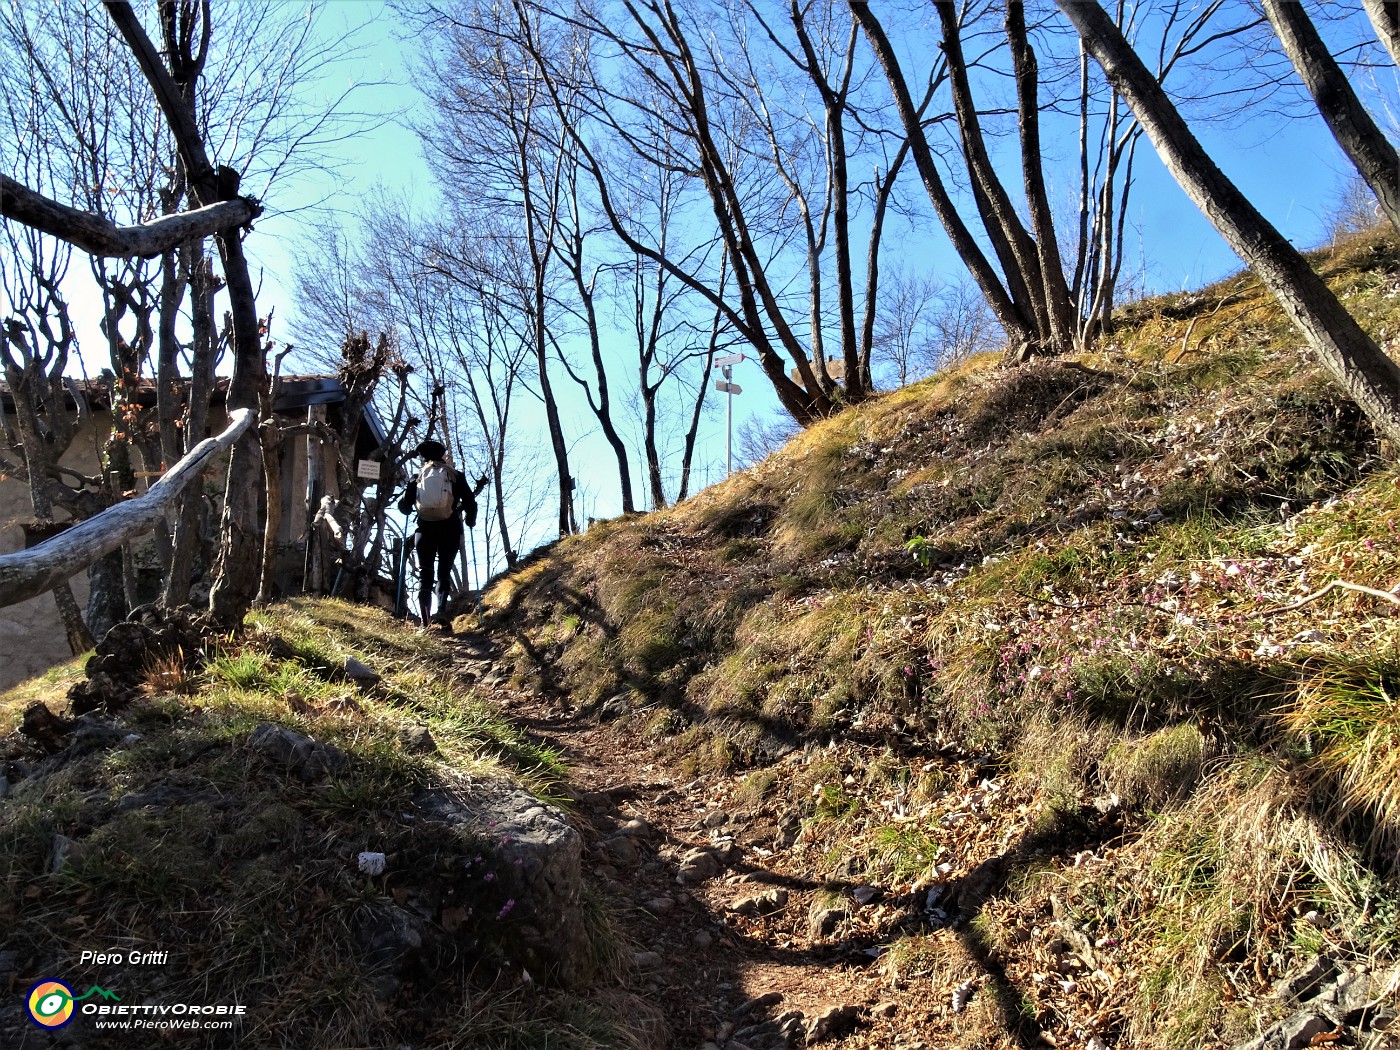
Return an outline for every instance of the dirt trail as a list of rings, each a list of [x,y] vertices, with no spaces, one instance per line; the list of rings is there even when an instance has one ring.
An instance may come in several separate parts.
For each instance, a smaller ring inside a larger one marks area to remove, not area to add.
[[[779,827],[780,816],[760,806],[738,806],[732,798],[739,777],[691,778],[662,762],[648,745],[622,725],[581,717],[565,703],[510,687],[507,674],[495,664],[500,650],[487,634],[465,634],[454,637],[456,669],[465,677],[485,684],[502,708],[537,738],[558,749],[569,763],[575,801],[571,816],[585,839],[585,865],[612,897],[635,959],[629,981],[664,1011],[676,1050],[763,1050],[807,1046],[917,1050],[950,1044],[928,1039],[929,989],[892,988],[876,962],[878,937],[835,937],[872,890],[856,883],[824,885],[803,874],[786,856],[800,834],[795,826]],[[878,898],[864,903],[878,913]]]

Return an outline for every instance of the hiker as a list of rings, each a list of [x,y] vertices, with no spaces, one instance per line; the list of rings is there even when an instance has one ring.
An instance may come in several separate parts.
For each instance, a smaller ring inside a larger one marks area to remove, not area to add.
[[[435,439],[422,441],[415,453],[424,463],[417,476],[409,484],[397,506],[401,514],[417,513],[417,528],[412,541],[418,557],[420,580],[419,600],[421,625],[426,628],[430,621],[433,585],[436,577],[438,597],[438,623],[445,627],[451,625],[445,611],[451,588],[451,572],[457,553],[462,548],[463,526],[474,528],[477,514],[476,498],[486,487],[489,479],[483,475],[472,489],[463,474],[445,462],[446,447]]]

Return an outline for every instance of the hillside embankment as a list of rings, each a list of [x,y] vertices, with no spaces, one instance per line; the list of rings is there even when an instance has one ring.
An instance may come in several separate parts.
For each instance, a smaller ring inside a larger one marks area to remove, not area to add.
[[[814,426],[766,461],[672,509],[600,524],[538,553],[487,588],[484,617],[460,616],[455,638],[419,637],[378,613],[333,602],[296,602],[257,612],[235,637],[154,613],[81,661],[0,697],[0,955],[0,1046],[642,1048],[1249,1047],[1395,1046],[1400,960],[1400,586],[1400,471],[1355,409],[1310,362],[1273,303],[1243,276],[1201,292],[1135,304],[1095,355],[1012,368],[977,359]],[[131,1004],[240,1002],[247,1010],[229,1029],[152,1030],[116,1041],[85,1013],[59,1032],[26,1017],[26,990],[48,977],[113,991]],[[1375,234],[1316,258],[1352,309],[1387,347],[1400,340],[1400,246]],[[161,965],[83,959],[106,948],[169,955]]]
[[[1400,719],[1396,717],[1400,475],[1360,414],[1314,366],[1271,300],[1244,275],[1198,293],[1138,303],[1093,356],[1010,369],[978,359],[815,426],[765,462],[673,509],[600,525],[541,554],[488,591],[488,627],[511,640],[516,679],[608,726],[636,760],[668,771],[719,845],[742,844],[733,876],[787,885],[785,900],[747,906],[747,884],[716,890],[710,906],[756,942],[821,953],[835,972],[870,981],[858,1015],[872,1045],[1177,1046],[1392,1044],[1400,890],[1396,877]],[[1376,234],[1316,259],[1353,311],[1389,346],[1400,333],[1396,244]]]

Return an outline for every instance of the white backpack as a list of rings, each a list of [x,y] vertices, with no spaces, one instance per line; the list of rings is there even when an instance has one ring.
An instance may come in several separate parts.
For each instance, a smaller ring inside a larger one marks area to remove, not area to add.
[[[422,469],[418,477],[415,508],[420,521],[443,521],[451,517],[454,505],[453,484],[453,470],[442,462],[428,462]]]

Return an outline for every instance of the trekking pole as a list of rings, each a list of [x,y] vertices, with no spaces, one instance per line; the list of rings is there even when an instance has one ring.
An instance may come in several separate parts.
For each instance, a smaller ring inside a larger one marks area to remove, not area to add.
[[[482,583],[474,540],[474,530],[469,530],[471,534],[470,546],[472,571],[476,584],[476,594],[475,609],[479,624],[483,607],[482,596]]]
[[[421,589],[421,567],[415,540],[417,534],[410,534],[405,543],[404,572],[405,590],[409,590],[405,597],[405,617],[409,616],[409,604],[415,598]],[[413,572],[414,582],[419,585],[410,590],[407,586],[408,569],[411,565]],[[418,615],[420,626],[425,626],[421,619],[421,605]]]

